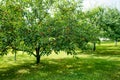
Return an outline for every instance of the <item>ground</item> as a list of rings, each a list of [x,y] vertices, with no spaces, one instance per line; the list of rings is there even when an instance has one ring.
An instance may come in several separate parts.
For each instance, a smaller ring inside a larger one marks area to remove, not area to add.
[[[14,60],[14,56],[13,54],[9,54],[2,57],[0,57],[0,80],[120,80],[120,44],[119,42],[118,46],[114,46],[114,43],[108,42],[107,43],[103,43],[99,45],[97,45],[97,49],[94,53],[93,51],[81,52],[77,55],[73,56],[74,55],[68,55],[68,56],[63,52],[62,52],[58,55],[54,54],[54,53],[49,56],[43,56],[40,64],[36,65],[35,62],[35,58],[32,56],[25,54],[27,53],[23,53],[19,52],[17,55],[17,59],[16,63]]]

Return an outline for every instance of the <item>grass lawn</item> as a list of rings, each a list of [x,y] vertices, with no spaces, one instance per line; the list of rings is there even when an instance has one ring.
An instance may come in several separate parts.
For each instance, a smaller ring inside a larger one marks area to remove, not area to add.
[[[114,43],[109,42],[111,43],[106,43],[98,45],[97,46],[97,50],[94,52],[90,51],[82,53],[80,53],[77,55],[73,57],[72,55],[68,55],[68,56],[63,52],[62,52],[58,55],[54,54],[54,53],[47,57],[48,56],[43,56],[41,62],[41,64],[37,65],[33,62],[35,62],[35,58],[24,53],[19,52],[17,55],[17,59],[16,63],[14,60],[14,56],[13,54],[9,54],[2,57],[0,57],[0,80],[120,80],[120,42],[116,48],[114,45]]]

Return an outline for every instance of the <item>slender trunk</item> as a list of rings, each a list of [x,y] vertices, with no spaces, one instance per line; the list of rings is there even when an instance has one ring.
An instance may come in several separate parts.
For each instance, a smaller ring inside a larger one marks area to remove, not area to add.
[[[116,37],[115,42],[115,46],[117,46],[117,42],[118,42]]]
[[[14,60],[16,63],[16,51],[14,54]]]
[[[36,48],[36,62],[37,64],[40,63],[40,56],[41,58],[39,51],[40,53],[40,47]]]
[[[96,43],[94,41],[93,46],[93,51],[97,50],[96,49]]]
[[[15,50],[13,50],[14,58],[15,63],[17,59],[17,57],[16,59],[17,55],[17,51]]]
[[[15,63],[17,59],[16,56],[16,52],[15,50],[14,57],[14,58]]]

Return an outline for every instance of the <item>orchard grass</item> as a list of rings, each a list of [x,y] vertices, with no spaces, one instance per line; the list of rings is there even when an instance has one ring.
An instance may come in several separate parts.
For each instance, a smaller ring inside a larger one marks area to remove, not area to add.
[[[0,57],[0,80],[120,80],[120,43],[118,43],[118,46],[114,46],[114,43],[110,42],[105,42],[97,46],[97,50],[95,52],[91,51],[84,52],[74,56],[70,55],[67,56],[64,52],[60,52],[60,54],[58,55],[54,54],[54,53],[47,57],[48,56],[43,56],[41,60],[41,63],[37,65],[36,63],[35,65],[35,58],[32,56],[25,54],[27,53],[18,52],[16,61],[14,61],[14,55],[12,54],[11,53],[2,57]]]

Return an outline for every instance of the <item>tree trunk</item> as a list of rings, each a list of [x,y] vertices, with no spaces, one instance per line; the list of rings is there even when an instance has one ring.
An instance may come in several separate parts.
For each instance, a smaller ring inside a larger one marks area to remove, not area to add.
[[[16,51],[14,54],[14,60],[16,63]]]
[[[117,42],[118,42],[116,37],[115,42],[115,46],[117,46]]]
[[[36,64],[39,64],[40,62],[40,55],[36,56]]]
[[[93,46],[93,51],[97,50],[96,49],[96,43],[94,41]]]
[[[36,48],[36,64],[39,64],[40,62],[40,56],[41,58],[39,51],[40,53],[40,47]]]

